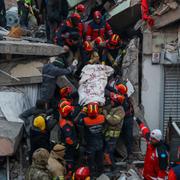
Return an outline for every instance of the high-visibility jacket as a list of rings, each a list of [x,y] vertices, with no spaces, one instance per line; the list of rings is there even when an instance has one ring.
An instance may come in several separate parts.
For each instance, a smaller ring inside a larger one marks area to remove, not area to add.
[[[89,24],[87,28],[86,39],[88,41],[92,41],[96,39],[96,38],[100,36],[103,39],[107,39],[106,37],[107,35],[110,36],[113,34],[111,27],[108,22],[104,21],[101,21],[100,24],[98,24],[93,21],[90,23]]]
[[[180,164],[170,169],[168,176],[168,180],[179,180],[180,178]]]
[[[87,144],[88,147],[91,148],[95,149],[96,150],[102,149],[103,145],[103,131],[105,119],[104,115],[98,114],[95,118],[87,117],[86,117],[83,119],[83,123],[85,127],[85,140]]]
[[[147,143],[147,148],[144,163],[144,168],[143,175],[146,180],[164,180],[164,179],[167,175],[166,171],[168,163],[168,153],[166,149],[166,146],[161,142],[159,143],[155,146],[151,144],[149,140],[150,138],[150,132],[148,128],[143,124],[145,123],[142,123],[139,125],[143,136],[146,139]]]
[[[76,147],[78,143],[77,142],[77,138],[75,128],[72,122],[68,120],[64,119],[60,119],[59,123],[62,137],[60,138],[62,138],[62,142],[65,143],[66,147]]]

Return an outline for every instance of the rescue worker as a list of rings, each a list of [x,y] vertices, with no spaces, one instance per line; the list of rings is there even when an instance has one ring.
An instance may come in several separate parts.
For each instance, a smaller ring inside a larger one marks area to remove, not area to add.
[[[74,108],[75,107],[71,106],[71,103],[67,101],[62,101],[58,106],[60,114],[62,118],[60,119],[59,123],[61,138],[62,143],[64,143],[66,148],[65,153],[65,158],[67,165],[67,178],[73,177],[72,176],[72,174],[74,170],[75,160],[75,154],[79,147],[79,145],[77,139],[76,131],[73,122],[73,114]]]
[[[64,179],[66,172],[66,163],[64,159],[65,151],[65,146],[64,146],[60,144],[56,144],[51,151],[50,154],[48,161],[48,169],[51,173],[54,179],[55,178],[59,180],[64,180]]]
[[[85,41],[83,45],[84,52],[83,53],[83,66],[89,64],[98,64],[100,63],[99,58],[99,57],[98,53],[94,50],[92,45],[89,41]]]
[[[91,176],[94,177],[94,176],[97,177],[102,173],[104,168],[103,165],[103,134],[105,119],[104,115],[100,114],[99,113],[99,108],[98,103],[89,103],[87,106],[87,117],[85,117],[81,119],[79,119],[78,124],[79,126],[83,126],[85,135],[84,136],[86,143],[85,150],[86,148],[87,159],[88,167],[90,168]]]
[[[180,158],[179,161],[175,162],[175,163],[171,169],[170,170],[168,174],[168,180],[179,180],[180,178]]]
[[[6,27],[6,10],[4,0],[0,0],[0,26],[5,27]]]
[[[103,19],[100,11],[95,11],[93,15],[93,21],[88,24],[86,36],[86,40],[88,41],[92,41],[95,40],[99,35],[102,39],[106,39],[113,34],[112,31],[111,27],[108,22],[107,22],[104,20]]]
[[[83,51],[82,46],[82,38],[83,30],[79,28],[79,24],[81,20],[81,18],[79,14],[77,13],[71,13],[71,14],[69,17],[57,31],[56,30],[56,35],[54,39],[54,44],[61,46],[62,46],[67,49],[67,54],[66,52],[67,61],[66,59],[67,64],[70,64],[74,58],[80,60],[82,56]]]
[[[163,142],[162,139],[162,134],[160,130],[159,129],[155,129],[150,132],[150,131],[141,120],[135,118],[139,126],[143,137],[146,139],[147,143],[147,148],[145,157],[144,164],[143,176],[145,180],[164,179],[167,177],[167,172],[166,172],[168,164],[168,155],[167,148]]]
[[[72,40],[80,42],[79,41],[79,40],[82,34],[82,32],[79,28],[79,24],[81,19],[80,15],[77,13],[71,13],[70,17],[66,20],[62,26],[56,32],[56,37],[54,39],[54,43],[61,46],[66,45],[70,47],[74,45]]]
[[[61,23],[67,18],[68,12],[68,5],[67,0],[48,0],[47,7],[47,15],[48,23],[50,30],[50,40],[52,44],[54,42],[55,34],[56,30],[60,27]]]
[[[25,179],[26,180],[51,180],[52,178],[51,174],[46,167],[47,167],[48,163],[49,156],[49,152],[45,149],[44,148],[40,148],[36,150],[33,154],[32,160],[32,164],[29,168],[26,174]]]
[[[29,129],[32,124],[32,120],[40,114],[47,114],[49,115],[52,111],[50,108],[47,112],[46,101],[42,99],[38,99],[36,102],[35,106],[34,106],[20,114],[19,117],[20,118],[24,121],[24,123],[27,135],[29,135]]]
[[[104,63],[111,66],[115,68],[116,67],[119,65],[120,66],[121,66],[123,57],[123,54],[121,54],[125,52],[122,52],[124,47],[121,40],[119,35],[117,34],[113,34],[106,42],[104,45],[105,47],[102,53],[102,61],[106,62]]]
[[[85,33],[85,26],[83,20],[84,14],[86,9],[84,5],[83,4],[79,4],[75,7],[76,13],[78,13],[80,15],[81,19],[78,26],[79,30],[81,34],[80,33],[81,37],[85,38],[84,37]]]
[[[37,10],[35,6],[35,4],[34,0],[22,0],[22,2],[20,10],[20,25],[25,28],[28,28],[29,14],[30,12],[33,16],[34,15],[34,11]]]
[[[88,167],[81,167],[77,169],[72,178],[72,180],[90,180],[90,171]]]
[[[56,125],[57,121],[52,117],[54,116],[46,116],[46,114],[41,114],[34,118],[32,126],[30,129],[30,144],[31,148],[30,153],[30,164],[31,162],[32,155],[35,150],[39,148],[46,148],[49,152],[51,147],[50,140],[50,133],[53,128]]]
[[[130,164],[133,158],[132,151],[133,141],[133,125],[134,119],[133,121],[134,113],[134,108],[132,103],[132,99],[127,95],[128,89],[125,83],[120,83],[116,85],[116,88],[119,94],[125,96],[125,101],[124,99],[123,107],[125,111],[125,115],[123,123],[122,132],[122,134],[121,134],[127,150],[127,162],[128,160]]]
[[[77,63],[77,60],[74,60],[72,64],[69,67],[65,68],[59,68],[57,65],[56,59],[55,61],[54,58],[51,62],[51,58],[48,63],[43,66],[42,73],[43,79],[40,91],[40,95],[41,99],[45,100],[47,103],[49,109],[52,106],[54,107],[52,108],[57,108],[57,104],[54,104],[52,105],[51,101],[52,101],[55,91],[56,87],[56,81],[58,77],[63,75],[67,75],[71,74],[76,67]]]
[[[123,103],[125,98],[123,95],[119,95],[114,93],[111,93],[111,101],[110,105],[105,106],[103,112],[106,118],[105,133],[105,154],[104,152],[105,158],[105,163],[110,166],[112,170],[115,168],[114,152],[116,147],[116,144],[119,138],[121,131],[125,114],[124,109],[122,106]]]

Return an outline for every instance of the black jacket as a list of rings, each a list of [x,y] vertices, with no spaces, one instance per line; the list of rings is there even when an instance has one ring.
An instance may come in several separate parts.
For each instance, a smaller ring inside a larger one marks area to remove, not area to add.
[[[51,23],[56,23],[60,24],[62,20],[67,18],[68,12],[68,4],[66,0],[48,0],[47,7],[47,11],[48,21]]]
[[[67,68],[59,68],[56,66],[50,63],[49,64],[45,64],[43,67],[42,73],[43,77],[43,81],[41,86],[40,93],[41,99],[49,101],[50,100],[51,100],[54,94],[56,87],[56,81],[58,77],[58,76],[67,75],[71,73],[71,71],[69,68],[65,69]]]

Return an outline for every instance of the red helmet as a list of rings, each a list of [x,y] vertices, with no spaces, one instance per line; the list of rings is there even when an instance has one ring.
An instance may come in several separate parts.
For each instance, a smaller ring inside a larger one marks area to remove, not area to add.
[[[96,19],[101,19],[102,17],[102,15],[100,11],[95,11],[93,15],[93,18]]]
[[[58,107],[59,111],[62,117],[66,117],[67,116],[73,111],[74,111],[74,107],[72,105],[71,107],[71,103],[67,101],[64,101],[60,103],[59,102]]]
[[[88,167],[81,167],[77,169],[75,173],[75,178],[73,179],[78,180],[90,180],[90,171]]]
[[[78,25],[81,19],[81,16],[77,13],[72,13],[70,16],[71,21],[74,25]]]
[[[98,103],[89,103],[87,109],[88,116],[93,117],[97,116],[99,112],[99,110]]]
[[[82,12],[82,14],[85,10],[85,6],[82,4],[78,4],[75,8],[78,12]]]
[[[61,88],[59,92],[61,97],[61,98],[65,98],[66,97],[71,93],[72,93],[72,88],[68,86]]]
[[[117,99],[118,103],[123,104],[124,100],[125,100],[125,96],[123,95],[117,95]]]
[[[127,86],[126,86],[123,84],[120,84],[116,85],[117,90],[122,94],[122,95],[127,94],[128,89]]]
[[[95,44],[99,45],[105,41],[99,36],[95,39]]]
[[[84,43],[84,50],[90,52],[88,51],[93,51],[93,48],[90,42],[86,41]]]
[[[120,42],[120,36],[117,34],[113,34],[109,40],[108,43],[113,46],[118,46]]]

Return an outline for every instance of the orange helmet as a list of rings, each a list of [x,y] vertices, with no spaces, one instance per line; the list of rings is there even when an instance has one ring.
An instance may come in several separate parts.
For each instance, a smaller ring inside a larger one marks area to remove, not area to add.
[[[93,117],[98,115],[99,111],[98,103],[89,103],[87,107],[87,112],[88,116]]]
[[[118,103],[123,104],[124,100],[125,100],[125,96],[123,95],[118,95],[117,98]]]
[[[99,45],[105,41],[99,36],[95,39],[95,44]]]
[[[85,6],[82,4],[78,4],[75,8],[78,12],[82,12],[82,14],[85,10]]]
[[[100,11],[95,11],[93,14],[93,18],[96,19],[101,19],[102,17],[102,15]]]
[[[120,36],[117,34],[113,34],[109,40],[108,43],[113,46],[118,46],[120,42]]]
[[[122,94],[122,95],[127,94],[128,89],[126,85],[122,84],[120,84],[116,85],[117,90]]]
[[[61,97],[61,98],[65,98],[66,97],[71,93],[72,93],[72,88],[70,86],[66,86],[62,88],[61,88],[59,92]]]
[[[75,107],[71,106],[71,103],[67,101],[62,101],[62,102],[58,104],[58,108],[60,113],[62,117],[67,117],[73,110],[74,112],[74,108]]]
[[[94,50],[93,49],[93,48],[90,42],[86,41],[84,43],[84,50],[89,52]]]
[[[81,167],[77,169],[74,176],[74,180],[90,180],[90,171],[88,167]]]

